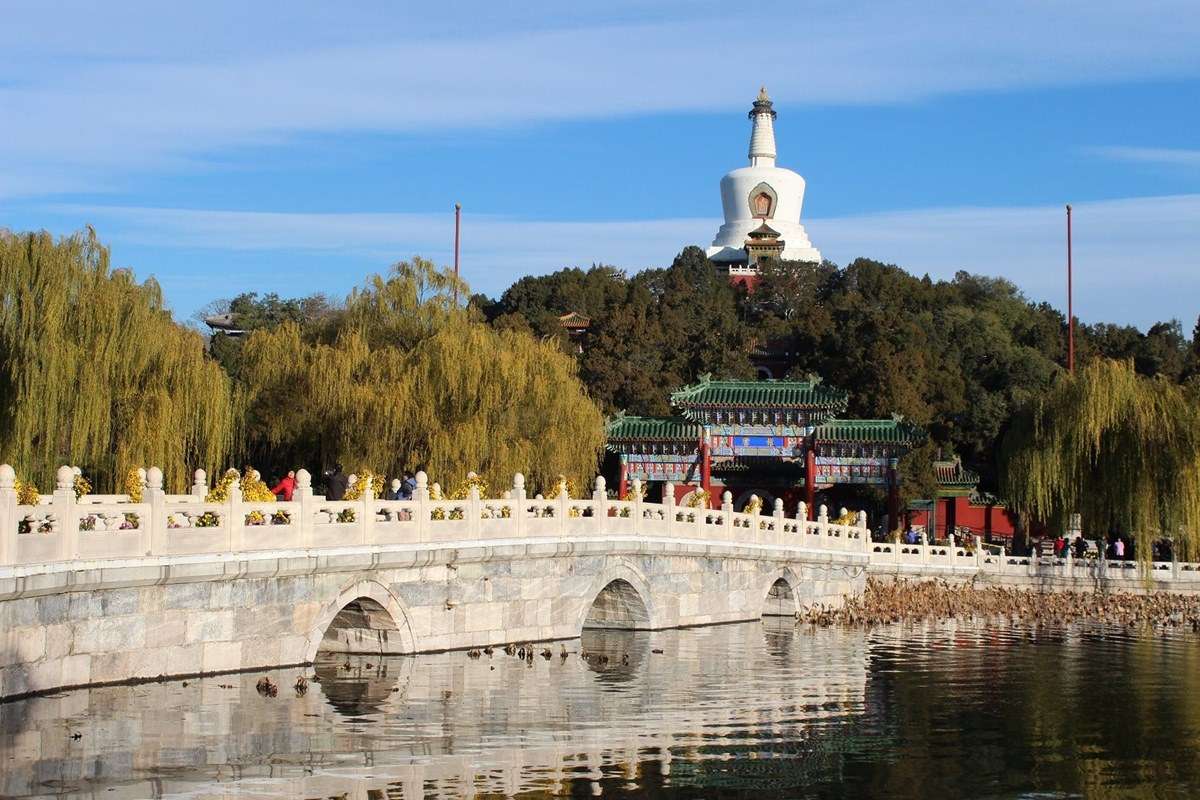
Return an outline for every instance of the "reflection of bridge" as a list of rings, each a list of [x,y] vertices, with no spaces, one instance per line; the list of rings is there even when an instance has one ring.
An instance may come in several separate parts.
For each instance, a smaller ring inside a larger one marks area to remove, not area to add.
[[[643,769],[684,780],[699,762],[791,749],[802,740],[807,750],[835,749],[862,713],[868,675],[867,639],[861,631],[795,631],[791,619],[774,624],[721,626],[700,631],[647,633],[588,631],[581,645],[587,650],[630,653],[629,666],[598,667],[576,656],[524,663],[501,652],[473,660],[460,653],[393,659],[354,658],[351,671],[322,659],[314,670],[324,679],[299,698],[289,689],[290,671],[272,676],[282,685],[278,698],[261,698],[253,688],[259,675],[229,676],[140,688],[102,687],[30,699],[9,705],[0,721],[0,749],[11,755],[0,778],[0,796],[41,796],[52,779],[59,790],[88,796],[417,798],[567,794],[572,782],[622,774],[629,780],[646,780]],[[79,729],[83,739],[74,742],[65,732]]]
[[[864,514],[850,526],[829,522],[823,508],[816,521],[787,518],[778,502],[772,515],[735,514],[728,499],[719,511],[663,504],[609,500],[601,478],[591,498],[527,499],[519,474],[506,498],[432,501],[422,474],[414,501],[360,500],[335,502],[313,495],[304,472],[293,502],[244,503],[236,483],[226,503],[206,503],[202,472],[191,495],[165,495],[160,470],[150,469],[142,503],[118,496],[74,498],[70,469],[62,468],[54,496],[38,506],[17,506],[11,468],[0,468],[0,697],[99,683],[311,663],[320,649],[348,652],[409,653],[577,637],[583,627],[657,629],[757,619],[765,612],[791,614],[807,603],[836,603],[863,587],[869,545]]]

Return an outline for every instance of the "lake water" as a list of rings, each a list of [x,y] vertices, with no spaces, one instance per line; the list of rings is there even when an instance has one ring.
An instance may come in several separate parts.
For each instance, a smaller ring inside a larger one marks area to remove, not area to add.
[[[1046,630],[1036,635],[1007,625],[943,624],[857,630],[796,628],[790,620],[644,634],[588,632],[563,660],[558,642],[528,663],[500,652],[472,661],[464,652],[407,658],[323,660],[305,696],[291,688],[299,669],[274,672],[278,697],[262,697],[254,687],[261,674],[95,689],[0,705],[0,794],[5,797],[208,798],[638,797],[819,798],[1190,798],[1200,796],[1200,642],[1192,634],[1165,636],[1101,628]],[[608,658],[581,659],[579,649]]]

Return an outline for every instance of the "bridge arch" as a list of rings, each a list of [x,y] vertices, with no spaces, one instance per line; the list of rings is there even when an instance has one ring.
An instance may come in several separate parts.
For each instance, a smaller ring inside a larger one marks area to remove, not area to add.
[[[371,621],[380,631],[379,643],[366,651],[387,654],[413,653],[416,647],[409,616],[401,601],[382,583],[372,580],[361,580],[344,588],[336,598],[323,607],[307,637],[305,645],[305,663],[313,663],[326,640],[326,636],[337,619],[357,616]]]
[[[634,630],[653,630],[661,627],[650,590],[649,582],[642,573],[629,563],[623,562],[606,568],[591,585],[583,597],[583,604],[578,616],[576,628],[581,631],[586,628],[600,628]]]
[[[794,616],[801,610],[799,586],[800,582],[798,577],[792,569],[788,567],[770,572],[760,589],[760,595],[763,599],[761,616]]]

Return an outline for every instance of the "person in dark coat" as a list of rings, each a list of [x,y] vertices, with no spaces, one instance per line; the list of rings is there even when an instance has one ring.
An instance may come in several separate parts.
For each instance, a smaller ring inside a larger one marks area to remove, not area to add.
[[[342,465],[339,463],[335,465],[333,472],[329,474],[327,482],[327,499],[333,501],[339,501],[343,500],[348,489],[348,476],[344,474]]]

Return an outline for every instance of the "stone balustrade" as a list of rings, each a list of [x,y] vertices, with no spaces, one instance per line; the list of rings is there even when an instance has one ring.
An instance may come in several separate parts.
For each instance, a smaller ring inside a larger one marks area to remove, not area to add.
[[[1182,562],[1152,562],[1143,570],[1138,562],[1097,558],[1076,558],[1070,551],[1065,558],[1032,555],[1016,556],[1001,548],[981,546],[967,547],[952,535],[945,544],[927,543],[874,542],[869,546],[870,570],[875,575],[942,577],[981,577],[1012,585],[1039,584],[1065,587],[1104,584],[1131,589],[1148,588],[1200,591],[1200,563]]]
[[[851,525],[831,521],[824,505],[811,522],[802,502],[794,518],[787,517],[779,499],[770,514],[735,512],[728,491],[717,509],[675,505],[673,486],[666,486],[663,503],[609,499],[603,477],[598,477],[589,498],[527,496],[522,474],[515,475],[512,488],[500,499],[482,499],[473,487],[467,499],[432,500],[427,476],[419,472],[413,500],[389,502],[367,495],[353,501],[332,501],[313,493],[310,474],[300,469],[292,502],[253,502],[244,500],[239,483],[231,485],[227,502],[209,504],[207,476],[199,469],[189,494],[171,495],[164,492],[162,471],[155,466],[147,470],[142,502],[133,504],[127,495],[74,497],[72,468],[59,468],[55,492],[34,506],[18,505],[12,467],[0,464],[0,567],[148,557],[334,548],[352,546],[437,544],[447,542],[601,536],[649,537],[783,547],[806,550],[868,553],[870,546],[866,515],[860,513]],[[635,481],[633,497],[641,497],[641,486]]]

